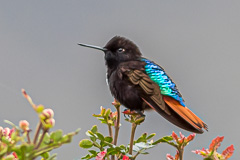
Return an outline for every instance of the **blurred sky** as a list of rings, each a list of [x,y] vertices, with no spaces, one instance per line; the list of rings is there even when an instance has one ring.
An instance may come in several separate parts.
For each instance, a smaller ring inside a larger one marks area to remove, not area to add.
[[[54,129],[63,129],[65,134],[81,127],[80,133],[74,138],[72,144],[67,144],[52,153],[58,153],[58,160],[78,160],[88,152],[78,147],[80,139],[86,138],[85,132],[95,124],[100,125],[100,131],[107,134],[107,128],[90,115],[99,113],[99,106],[110,107],[113,100],[106,83],[105,74],[106,68],[104,64],[103,54],[99,51],[78,46],[77,43],[82,42],[102,46],[115,35],[124,36],[134,41],[140,48],[144,56],[153,60],[162,66],[173,79],[182,93],[188,107],[203,119],[209,125],[209,131],[197,136],[193,143],[189,144],[185,151],[184,160],[202,160],[201,156],[191,153],[192,150],[208,147],[212,139],[219,135],[225,135],[220,152],[231,144],[235,145],[235,152],[232,159],[240,159],[239,146],[240,119],[239,115],[240,65],[240,1],[236,0],[227,1],[223,0],[184,0],[180,1],[168,0],[152,1],[134,0],[130,1],[124,0],[120,1],[94,0],[90,1],[74,0],[28,1],[24,0],[18,1],[2,1],[0,7],[0,95],[0,126],[7,126],[2,120],[7,119],[17,124],[19,120],[26,119],[33,128],[37,122],[37,116],[21,94],[21,88],[25,88],[32,97],[35,103],[40,103],[54,110],[56,122]],[[157,137],[170,135],[173,130],[187,135],[190,134],[174,126],[154,112],[148,112],[144,123],[137,128],[137,136],[144,132],[151,133],[157,133]],[[164,159],[167,153],[175,154],[175,149],[165,144],[160,144],[156,148],[149,150],[149,155],[139,156],[139,159]],[[119,144],[129,142],[130,124],[125,123],[122,116]]]

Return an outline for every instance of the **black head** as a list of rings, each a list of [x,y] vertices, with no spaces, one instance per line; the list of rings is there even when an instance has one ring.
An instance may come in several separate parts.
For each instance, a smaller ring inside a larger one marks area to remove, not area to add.
[[[105,55],[106,65],[111,68],[114,67],[118,66],[119,63],[122,62],[134,60],[139,59],[137,58],[141,57],[141,53],[136,45],[131,41],[123,37],[118,36],[114,36],[102,49],[102,47],[92,46],[93,45],[79,44],[79,45],[87,47],[93,48],[104,51]]]

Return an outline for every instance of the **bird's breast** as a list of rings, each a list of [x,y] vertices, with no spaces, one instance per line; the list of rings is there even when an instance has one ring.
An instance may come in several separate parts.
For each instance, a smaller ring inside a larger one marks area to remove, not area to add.
[[[119,73],[118,75],[117,72],[111,72],[113,73],[109,76],[107,76],[108,78],[109,89],[110,89],[112,95],[122,104],[126,107],[130,109],[137,110],[142,110],[142,104],[143,102],[140,96],[140,94],[141,94],[139,90],[136,86],[129,82],[129,80],[124,77],[119,77]]]

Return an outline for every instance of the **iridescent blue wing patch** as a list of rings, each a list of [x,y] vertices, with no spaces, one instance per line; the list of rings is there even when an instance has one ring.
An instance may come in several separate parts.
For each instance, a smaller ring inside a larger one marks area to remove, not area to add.
[[[166,73],[163,68],[158,65],[152,61],[149,60],[145,58],[142,58],[141,61],[143,61],[146,63],[145,67],[145,71],[147,74],[151,79],[152,80],[159,85],[161,92],[162,95],[170,96],[171,97],[178,101],[179,101],[182,106],[185,106],[184,101],[176,86],[176,85]]]

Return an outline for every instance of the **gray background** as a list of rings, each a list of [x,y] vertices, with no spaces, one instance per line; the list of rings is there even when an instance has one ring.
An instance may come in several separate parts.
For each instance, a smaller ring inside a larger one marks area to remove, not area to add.
[[[0,115],[0,125],[6,127],[3,120],[8,119],[17,124],[19,120],[25,119],[29,121],[32,127],[37,124],[37,117],[26,100],[21,95],[20,88],[25,88],[37,104],[41,103],[55,112],[56,125],[53,130],[63,129],[65,133],[70,132],[80,127],[82,131],[74,138],[73,143],[64,146],[57,150],[59,160],[74,159],[79,159],[88,152],[78,147],[79,140],[86,137],[85,133],[93,124],[101,125],[100,130],[107,135],[107,128],[90,115],[99,112],[99,106],[111,107],[112,97],[105,82],[105,69],[103,54],[96,50],[79,47],[76,43],[81,42],[104,46],[109,39],[116,35],[126,36],[135,42],[140,48],[145,57],[149,58],[160,64],[176,82],[186,101],[187,106],[203,119],[209,125],[209,131],[197,136],[194,142],[187,147],[185,153],[185,159],[202,159],[201,156],[193,154],[191,150],[208,147],[212,139],[219,135],[226,136],[219,151],[221,151],[231,144],[235,145],[236,150],[232,159],[240,159],[239,150],[239,104],[240,76],[239,72],[240,50],[240,1],[236,0],[227,1],[223,0],[185,0],[181,1],[163,0],[157,2],[136,0],[130,1],[111,1],[101,0],[85,1],[77,0],[23,1],[1,1],[0,10],[0,104],[1,108]],[[148,112],[145,123],[138,127],[137,136],[144,132],[151,133],[157,133],[157,137],[168,135],[173,131],[177,132],[181,131],[185,134],[190,134],[174,126],[154,112]],[[175,149],[165,144],[161,144],[151,150],[149,155],[139,156],[139,159],[164,159],[167,153],[175,154]],[[129,143],[130,125],[122,120],[119,143]]]

